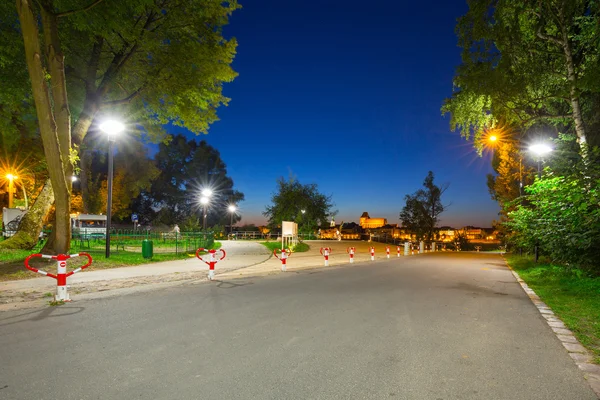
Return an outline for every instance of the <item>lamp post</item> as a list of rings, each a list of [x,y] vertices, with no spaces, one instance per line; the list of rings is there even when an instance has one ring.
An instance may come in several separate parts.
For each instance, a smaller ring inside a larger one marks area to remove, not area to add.
[[[302,221],[306,227],[305,215],[306,211],[305,209],[301,209],[302,217]]]
[[[14,187],[14,180],[18,177],[12,174],[7,174],[6,177],[7,178],[9,182],[8,187],[9,200],[8,201],[8,208],[13,208]]]
[[[234,214],[236,211],[236,206],[232,204],[228,206],[228,210],[230,213],[230,234],[232,233],[233,229],[233,218]]]
[[[538,143],[530,146],[529,149],[537,158],[538,168],[538,179],[541,179],[541,164],[544,156],[548,154],[552,151],[552,147],[546,143]],[[536,241],[534,252],[534,259],[537,264],[539,257],[539,247],[537,239]]]
[[[113,174],[113,147],[116,135],[122,132],[125,128],[121,122],[113,120],[108,120],[99,126],[100,130],[107,134],[108,142],[108,180],[107,207],[106,214],[107,218],[106,227],[106,238],[105,257],[110,258],[110,236],[112,209],[112,196]]]
[[[212,194],[212,190],[207,188],[208,189],[203,189],[201,193],[202,195],[200,201],[203,206],[203,230],[206,231],[207,227],[207,214],[208,206],[210,202],[210,197]]]

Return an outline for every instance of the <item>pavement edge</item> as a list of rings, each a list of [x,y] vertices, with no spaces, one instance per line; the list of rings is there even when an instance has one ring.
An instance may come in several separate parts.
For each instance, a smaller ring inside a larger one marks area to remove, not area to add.
[[[591,364],[592,357],[586,348],[582,346],[573,334],[565,325],[528,285],[523,281],[515,270],[505,261],[507,266],[517,281],[536,307],[563,346],[568,351],[569,355],[584,374],[584,377],[597,397],[600,399],[600,365]]]

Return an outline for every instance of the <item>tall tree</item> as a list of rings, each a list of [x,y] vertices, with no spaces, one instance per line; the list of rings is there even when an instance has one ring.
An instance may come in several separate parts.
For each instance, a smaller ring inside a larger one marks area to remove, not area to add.
[[[239,7],[236,1],[196,0],[182,3],[162,0],[134,0],[123,2],[104,0],[91,0],[85,7],[71,0],[41,0],[33,3],[29,0],[19,1],[15,2],[19,18],[15,20],[13,12],[5,12],[5,2],[1,7],[0,25],[11,29],[1,32],[10,39],[16,33],[23,36],[24,51],[19,50],[19,40],[5,40],[7,52],[0,52],[0,68],[4,73],[12,55],[24,53],[33,96],[19,96],[18,90],[5,90],[0,97],[0,124],[3,115],[23,115],[17,107],[34,103],[46,155],[52,154],[47,160],[57,211],[54,235],[58,235],[56,244],[48,241],[54,252],[65,252],[69,245],[69,192],[75,152],[71,152],[71,132],[75,145],[81,145],[81,183],[84,199],[88,202],[89,154],[84,140],[95,119],[115,107],[127,113],[130,126],[143,125],[145,133],[156,139],[160,134],[162,125],[170,121],[196,132],[205,132],[216,119],[216,108],[229,100],[221,93],[222,83],[231,81],[237,74],[229,67],[235,53],[236,41],[223,39],[222,29],[232,11]],[[30,84],[16,72],[9,81],[18,89]],[[49,208],[45,204],[33,205],[41,210]],[[71,131],[71,110],[75,121]],[[72,97],[67,101],[67,86]],[[43,220],[38,218],[38,230]],[[53,197],[43,196],[48,202]],[[17,72],[25,69],[11,68]],[[37,237],[28,231],[28,236]]]
[[[52,250],[58,253],[66,253],[70,246],[70,206],[71,178],[73,168],[71,156],[71,115],[67,96],[64,59],[57,21],[61,15],[56,12],[52,0],[44,0],[39,2],[40,7],[36,9],[28,0],[17,0],[16,5],[23,38],[27,68],[29,74],[37,117],[55,203],[55,221],[52,239]],[[44,35],[40,36],[38,23],[40,24]]]
[[[303,185],[298,180],[291,178],[287,181],[282,177],[277,180],[277,192],[273,194],[271,200],[272,204],[266,207],[263,215],[267,217],[270,226],[275,227],[280,226],[282,221],[293,221],[298,222],[301,228],[311,229],[326,222],[328,218],[334,214],[331,196],[327,196],[319,192],[317,184],[309,184]]]
[[[226,217],[228,223],[230,216],[227,210],[227,205],[231,203],[236,204],[244,199],[243,193],[235,190],[233,181],[227,174],[226,164],[222,160],[219,152],[204,141],[188,140],[182,135],[176,135],[167,144],[161,143],[155,157],[155,164],[160,173],[153,181],[150,190],[142,193],[136,203],[147,212],[149,203],[154,210],[161,209],[155,221],[166,224],[183,224],[189,217],[196,218],[201,216],[200,198],[202,189],[210,188],[213,193],[210,198],[207,223],[210,227]],[[238,221],[240,217],[234,215],[234,221]]]
[[[597,95],[600,91],[598,62],[600,53],[600,31],[596,28],[600,14],[599,3],[595,0],[474,0],[469,2],[469,12],[458,20],[457,31],[460,45],[463,49],[462,64],[458,69],[454,81],[455,90],[451,99],[447,99],[441,111],[451,113],[451,128],[459,130],[466,139],[473,135],[475,145],[481,151],[481,138],[487,130],[501,123],[523,131],[535,124],[545,123],[572,130],[577,136],[583,157],[586,153],[586,143],[596,144],[600,138],[598,132],[589,133],[590,126],[597,118]]]
[[[68,44],[72,57],[68,57],[67,70],[71,91],[77,96],[79,107],[73,131],[74,143],[81,144],[82,192],[85,205],[88,199],[89,151],[93,144],[86,140],[88,131],[94,128],[93,121],[116,110],[130,122],[144,127],[145,133],[156,140],[162,136],[162,125],[170,122],[196,133],[206,133],[211,123],[218,120],[216,110],[221,105],[226,105],[229,99],[222,94],[222,84],[233,80],[237,75],[231,67],[237,43],[235,39],[225,40],[222,30],[232,12],[239,7],[236,0],[198,0],[188,1],[144,0],[104,1],[84,14],[70,16],[66,27]]]
[[[439,216],[446,208],[441,201],[442,194],[446,191],[449,185],[445,184],[440,186],[434,185],[434,174],[430,170],[423,183],[424,189],[417,190],[414,194],[405,196],[405,205],[400,213],[400,218],[402,222],[402,226],[415,233],[418,240],[426,239],[427,240],[433,240],[436,226],[439,221]]]

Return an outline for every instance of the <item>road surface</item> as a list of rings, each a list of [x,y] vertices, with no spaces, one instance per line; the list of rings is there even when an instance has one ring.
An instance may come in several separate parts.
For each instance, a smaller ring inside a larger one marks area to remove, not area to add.
[[[0,399],[422,399],[591,400],[596,398],[580,372],[499,256],[468,254],[432,254],[323,269],[208,283],[182,285],[124,296],[74,302],[65,306],[0,313]]]

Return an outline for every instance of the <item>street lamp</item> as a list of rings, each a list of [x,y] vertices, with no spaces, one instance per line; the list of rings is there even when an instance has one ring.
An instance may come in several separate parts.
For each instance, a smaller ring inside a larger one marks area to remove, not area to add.
[[[301,209],[301,212],[303,216],[302,219],[302,221],[306,227],[305,215],[306,211],[305,209]]]
[[[106,240],[105,257],[110,258],[110,238],[112,198],[113,172],[113,144],[114,144],[116,135],[122,132],[125,128],[121,122],[113,120],[109,120],[99,125],[100,130],[107,134],[108,142],[108,183],[107,206],[106,217],[107,215],[106,230]]]
[[[236,211],[236,206],[232,204],[228,206],[228,210],[230,213],[230,234],[232,233],[233,227],[233,218],[234,214]]]
[[[14,180],[18,178],[18,177],[12,174],[7,174],[6,177],[7,178],[9,182],[8,189],[9,199],[8,204],[8,208],[13,208],[14,185]]]
[[[529,149],[537,158],[538,166],[538,179],[542,178],[541,177],[541,165],[543,157],[548,154],[553,150],[551,146],[546,143],[537,143],[530,146]],[[534,259],[537,264],[539,257],[539,245],[536,239],[536,242],[534,252]]]
[[[549,145],[545,143],[538,143],[530,146],[529,149],[533,154],[537,156],[538,168],[538,178],[541,178],[541,164],[544,156],[552,152],[552,147]]]
[[[207,211],[207,207],[210,200],[207,196],[203,196],[202,198],[201,196],[200,202],[203,206],[203,230],[206,231],[206,227]]]

